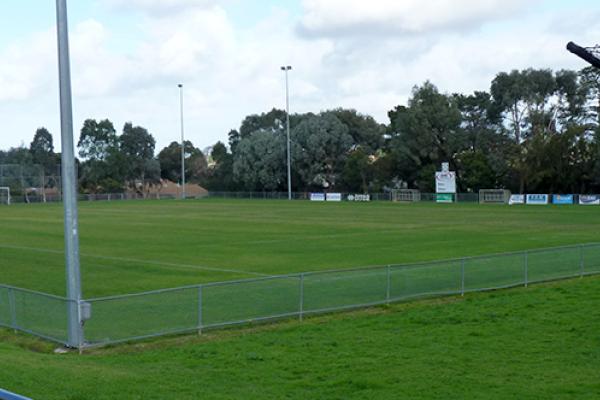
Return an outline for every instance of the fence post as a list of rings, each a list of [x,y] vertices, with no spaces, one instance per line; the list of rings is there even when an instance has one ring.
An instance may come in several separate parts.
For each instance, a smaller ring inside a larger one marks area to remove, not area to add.
[[[391,295],[391,266],[389,265],[387,265],[387,277],[386,298],[386,302],[389,306],[390,303]]]
[[[524,255],[525,255],[525,286],[527,289],[528,285],[528,251],[525,251]]]
[[[9,304],[11,319],[11,325],[15,332],[16,334],[17,328],[17,324],[16,307],[14,295],[14,291],[12,288],[8,288],[8,296]]]
[[[304,273],[300,274],[300,293],[299,312],[299,320],[303,322],[304,304]]]
[[[580,277],[583,277],[585,272],[584,257],[584,249],[585,249],[584,245],[580,245]]]
[[[202,289],[202,285],[198,286],[198,335],[202,335],[203,319],[203,314]]]
[[[464,296],[465,292],[465,264],[466,260],[464,257],[461,261],[461,296]]]

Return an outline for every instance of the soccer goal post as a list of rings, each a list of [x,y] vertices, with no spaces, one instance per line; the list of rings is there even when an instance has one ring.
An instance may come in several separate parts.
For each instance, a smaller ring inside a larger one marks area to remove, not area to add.
[[[509,200],[511,196],[511,192],[509,190],[495,189],[483,189],[479,191],[479,200],[480,204],[508,204]]]
[[[0,187],[0,204],[5,204],[10,205],[11,203],[10,187]]]
[[[419,190],[405,189],[398,189],[392,191],[392,201],[397,202],[419,202],[421,199],[421,194]]]

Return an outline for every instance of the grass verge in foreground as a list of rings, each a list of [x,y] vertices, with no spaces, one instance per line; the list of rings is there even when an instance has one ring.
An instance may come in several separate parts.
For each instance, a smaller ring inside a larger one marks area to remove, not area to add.
[[[313,317],[302,323],[294,321],[279,324],[211,333],[202,337],[179,337],[93,351],[85,356],[48,354],[50,347],[42,342],[4,332],[0,346],[0,386],[40,399],[232,399],[326,398],[331,399],[445,398],[596,399],[600,393],[600,276],[515,289],[407,303],[344,314]]]

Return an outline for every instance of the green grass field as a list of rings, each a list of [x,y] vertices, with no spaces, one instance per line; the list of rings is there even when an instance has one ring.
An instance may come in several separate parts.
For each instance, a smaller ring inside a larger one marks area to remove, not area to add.
[[[210,282],[270,275],[374,265],[397,264],[583,243],[599,241],[600,210],[583,207],[508,207],[502,206],[370,203],[317,204],[308,202],[219,200],[104,203],[82,203],[80,208],[81,261],[84,298],[96,297]],[[0,282],[59,295],[65,295],[64,272],[62,208],[56,205],[18,205],[0,208]]]
[[[212,332],[200,338],[185,336],[91,351],[83,356],[51,354],[52,344],[0,330],[0,386],[41,399],[158,399],[373,398],[597,398],[600,394],[600,315],[598,309],[600,278],[588,277],[519,289],[421,301],[338,315],[314,317],[302,323],[293,321],[272,325]],[[372,265],[397,264],[541,248],[598,241],[599,211],[593,207],[507,207],[503,206],[367,203],[322,204],[278,201],[204,200],[184,202],[81,203],[80,210],[81,254],[85,298],[260,276]],[[0,208],[0,283],[63,295],[65,286],[62,247],[62,208],[58,205],[20,205]],[[223,292],[213,299],[232,299],[231,293]]]

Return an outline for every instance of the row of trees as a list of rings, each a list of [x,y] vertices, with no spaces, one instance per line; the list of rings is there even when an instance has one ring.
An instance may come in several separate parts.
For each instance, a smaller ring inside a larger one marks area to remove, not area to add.
[[[442,162],[448,162],[457,173],[459,191],[477,191],[483,188],[505,188],[517,192],[585,192],[600,191],[600,72],[591,68],[579,71],[524,70],[498,74],[491,83],[490,90],[466,94],[443,94],[430,81],[415,87],[407,105],[389,110],[389,124],[380,124],[371,117],[353,110],[337,109],[322,112],[291,115],[292,182],[294,191],[327,190],[359,192],[384,191],[393,188],[414,188],[426,191],[434,191],[434,173]],[[186,179],[214,190],[281,191],[287,189],[285,111],[274,109],[264,114],[246,116],[239,129],[230,131],[228,145],[217,142],[206,156],[190,142],[185,143]],[[181,181],[181,145],[175,141],[155,155],[155,140],[145,128],[126,123],[119,136],[110,120],[86,120],[83,126],[78,144],[80,160],[80,182],[83,190],[90,192],[109,192],[129,188],[144,190],[164,179]],[[51,133],[42,128],[37,131],[29,149],[19,148],[0,153],[0,164],[40,164],[48,174],[55,172],[59,158],[54,152]]]
[[[85,192],[95,193],[120,192],[127,188],[144,194],[151,187],[160,183],[162,178],[178,182],[181,178],[181,145],[174,142],[155,156],[155,138],[144,128],[127,122],[124,126],[120,136],[109,119],[98,121],[90,119],[84,122],[78,142],[78,166],[80,189]],[[60,172],[60,154],[54,152],[53,137],[47,129],[41,127],[37,131],[28,149],[24,146],[0,152],[0,162],[4,176],[0,176],[6,183],[14,185],[15,193],[19,193],[29,188],[39,188],[42,184],[47,187],[58,185]],[[189,181],[199,183],[206,177],[207,163],[203,153],[190,142],[186,142],[186,176]]]
[[[477,191],[483,188],[506,188],[516,192],[587,192],[600,190],[600,73],[591,67],[580,71],[524,70],[498,74],[491,83],[490,91],[470,94],[443,94],[430,81],[415,87],[407,106],[398,106],[388,112],[390,123],[386,126],[377,123],[370,117],[345,109],[291,116],[292,158],[294,173],[294,187],[298,190],[325,188],[353,191],[380,191],[391,188],[415,188],[425,191],[434,191],[434,172],[446,161],[457,172],[459,191]],[[215,167],[223,175],[231,176],[229,188],[280,190],[285,189],[285,152],[284,111],[274,110],[264,114],[249,116],[243,122],[240,129],[229,134],[231,154]]]
[[[110,120],[95,121],[90,119],[85,121],[80,136],[78,146],[81,163],[80,170],[80,183],[85,190],[95,193],[121,191],[124,187],[144,193],[151,187],[160,183],[162,178],[176,182],[181,181],[181,143],[174,142],[155,155],[156,140],[145,128],[128,123],[124,125],[121,135],[118,136],[113,124]],[[186,141],[184,145],[186,161],[186,178],[188,182],[202,183],[207,174],[207,161],[202,151],[196,148],[190,141]]]

